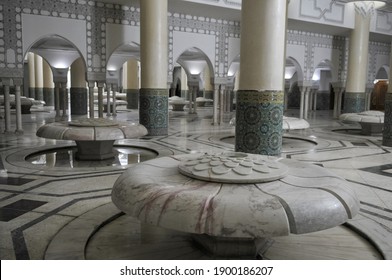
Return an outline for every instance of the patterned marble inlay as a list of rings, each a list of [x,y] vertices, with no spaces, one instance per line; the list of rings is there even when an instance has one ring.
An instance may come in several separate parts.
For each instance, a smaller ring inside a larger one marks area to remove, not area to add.
[[[273,181],[282,178],[287,174],[288,170],[287,166],[270,157],[259,155],[252,155],[244,153],[234,153],[228,152],[226,153],[211,155],[206,154],[201,156],[191,156],[182,161],[179,166],[179,170],[183,175],[202,180],[215,182],[238,183],[252,183]]]
[[[347,113],[354,113],[363,112],[365,109],[365,93],[353,93],[347,92],[345,93],[344,104],[344,112]]]
[[[237,91],[236,129],[236,143],[235,150],[241,152],[266,155],[279,155],[282,144],[283,101],[284,91],[265,91],[261,92],[255,91]]]

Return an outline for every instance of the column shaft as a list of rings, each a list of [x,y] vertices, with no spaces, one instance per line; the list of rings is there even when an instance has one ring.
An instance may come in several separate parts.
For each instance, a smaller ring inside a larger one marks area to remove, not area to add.
[[[355,3],[357,7],[355,14],[355,26],[350,35],[349,50],[348,69],[345,98],[344,99],[344,112],[348,113],[355,112],[360,112],[365,110],[365,95],[367,76],[368,53],[369,37],[371,14],[372,14],[371,10],[367,11],[369,4],[363,3]]]
[[[167,80],[168,58],[168,27],[167,16],[168,0],[144,0],[140,1],[141,17],[141,87],[139,99],[139,119],[140,123],[146,127],[149,135],[153,136],[162,135],[167,135],[168,131],[168,99]]]
[[[280,155],[282,143],[282,127],[283,117],[285,54],[286,38],[287,6],[287,0],[242,0],[241,27],[240,82],[237,94],[236,127],[235,137],[236,141],[235,150],[243,152],[268,155]]]
[[[44,76],[43,83],[43,99],[45,102],[45,106],[54,106],[54,91],[53,74],[51,69],[48,63],[44,60],[43,61],[43,78]]]
[[[43,61],[42,57],[38,55],[34,55],[34,59],[35,75],[35,99],[38,100],[43,100],[43,86],[44,88],[43,81],[44,83],[43,76]]]
[[[385,100],[384,123],[383,134],[382,145],[390,147],[392,147],[392,75],[389,75],[389,81],[388,88],[387,92],[385,96]],[[392,68],[392,54],[391,52],[390,59],[390,65]]]

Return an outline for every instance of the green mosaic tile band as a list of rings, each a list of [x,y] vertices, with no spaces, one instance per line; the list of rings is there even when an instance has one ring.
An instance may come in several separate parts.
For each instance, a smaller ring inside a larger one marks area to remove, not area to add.
[[[236,136],[235,151],[257,154],[277,156],[281,153],[283,129],[282,131],[283,113],[284,108],[283,103],[284,91],[237,91],[237,98],[236,121]]]
[[[382,145],[390,147],[392,147],[392,93],[387,93],[385,96],[385,106],[384,125],[383,134]]]
[[[345,93],[344,102],[344,113],[356,113],[365,111],[365,93],[355,93],[347,92]]]
[[[168,89],[147,89],[143,88],[145,89],[140,89],[139,104],[140,107],[139,112],[139,122],[147,128],[149,136],[153,136],[168,135]]]

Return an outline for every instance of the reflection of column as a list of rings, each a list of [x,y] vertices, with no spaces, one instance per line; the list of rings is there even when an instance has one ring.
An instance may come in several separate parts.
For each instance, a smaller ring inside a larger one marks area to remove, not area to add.
[[[71,79],[70,97],[71,113],[73,115],[87,115],[87,92],[85,76],[85,68],[83,58],[79,58],[73,62],[70,69]]]
[[[44,60],[43,61],[43,100],[45,101],[45,105],[48,106],[54,106],[54,91],[53,74],[51,69],[48,63]]]
[[[6,133],[10,133],[11,131],[11,118],[10,95],[10,91],[11,79],[9,78],[3,78],[2,80],[4,95],[4,114],[5,124],[5,128],[4,132]]]
[[[392,147],[392,75],[389,75],[389,81],[387,93],[386,92],[385,99],[384,125],[383,134],[382,145],[390,147]],[[392,54],[391,52],[390,59],[390,67],[392,67]]]
[[[168,0],[142,0],[140,3],[141,33],[140,31],[141,43],[141,81],[139,119],[141,124],[147,128],[148,134],[153,136],[162,135],[167,135],[168,131],[168,98],[167,81],[168,53],[168,21],[167,16]]]
[[[240,85],[237,94],[236,127],[235,138],[236,144],[234,150],[244,152],[268,155],[279,155],[282,147],[282,134],[284,87],[285,50],[286,42],[287,0],[248,0],[242,2],[241,26]]]
[[[368,50],[370,25],[371,17],[374,11],[374,3],[370,1],[366,2],[355,2],[355,26],[350,35],[348,66],[348,72],[344,104],[344,110],[346,113],[357,112],[365,111],[365,89],[367,77]]]
[[[34,64],[35,62],[34,55],[35,57],[34,53],[29,52],[28,55],[28,60],[29,78],[29,92],[28,97],[33,98],[35,98],[35,68]]]
[[[35,75],[35,99],[38,100],[43,100],[43,61],[42,57],[38,55],[34,55],[34,59]]]
[[[103,92],[104,82],[97,82],[98,92],[98,116],[99,118],[103,118]]]
[[[127,103],[128,101],[127,108],[130,109],[138,109],[139,107],[139,62],[133,59],[128,61],[124,64],[126,65],[125,70],[126,68],[125,75],[125,92],[127,95]]]
[[[15,99],[16,119],[16,131],[14,131],[18,134],[23,134],[22,122],[21,103],[21,87],[23,83],[23,79],[21,78],[14,78],[15,92]]]

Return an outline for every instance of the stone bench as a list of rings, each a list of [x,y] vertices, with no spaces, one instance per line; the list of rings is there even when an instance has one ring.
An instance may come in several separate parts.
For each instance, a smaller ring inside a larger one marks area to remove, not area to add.
[[[342,122],[351,123],[359,123],[361,127],[361,133],[365,135],[380,134],[382,133],[384,125],[384,112],[378,111],[374,111],[366,111],[358,113],[345,113],[340,115],[339,118]]]

